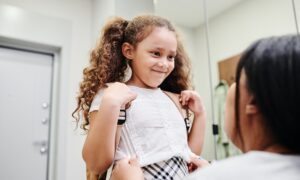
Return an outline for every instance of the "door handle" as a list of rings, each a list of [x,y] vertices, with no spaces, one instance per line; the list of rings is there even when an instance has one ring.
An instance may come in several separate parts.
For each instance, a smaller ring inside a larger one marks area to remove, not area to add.
[[[39,150],[41,154],[41,155],[46,154],[47,154],[48,150],[47,141],[45,140],[41,140],[43,141],[37,141],[33,142],[34,147],[35,146],[38,146],[40,150]]]
[[[40,150],[40,152],[42,155],[47,153],[48,149],[47,147],[41,147]]]

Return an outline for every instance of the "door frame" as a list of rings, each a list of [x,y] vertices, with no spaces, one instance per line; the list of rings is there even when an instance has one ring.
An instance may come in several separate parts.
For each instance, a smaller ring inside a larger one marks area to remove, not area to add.
[[[0,40],[0,48],[6,49],[8,50],[19,51],[27,53],[41,54],[44,55],[51,56],[52,58],[51,72],[50,85],[51,89],[50,90],[50,110],[49,115],[48,122],[50,122],[48,126],[47,145],[48,149],[47,151],[46,170],[46,179],[48,180],[49,175],[50,155],[52,156],[49,147],[51,148],[53,144],[53,141],[51,144],[51,135],[53,134],[51,131],[56,122],[53,122],[53,118],[52,117],[53,113],[52,108],[53,110],[53,92],[54,88],[53,85],[55,84],[54,81],[54,75],[55,69],[54,71],[55,61],[55,54],[58,54],[53,51],[54,52],[50,52],[50,50],[46,50],[36,49],[31,45],[24,47],[23,46],[12,43],[4,42]]]

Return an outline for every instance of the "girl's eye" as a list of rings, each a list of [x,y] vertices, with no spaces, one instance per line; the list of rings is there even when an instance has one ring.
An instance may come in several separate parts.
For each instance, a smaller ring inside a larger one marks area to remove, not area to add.
[[[172,61],[176,58],[174,56],[168,56],[168,60]]]
[[[160,52],[152,52],[150,53],[156,57],[159,57],[160,56]]]

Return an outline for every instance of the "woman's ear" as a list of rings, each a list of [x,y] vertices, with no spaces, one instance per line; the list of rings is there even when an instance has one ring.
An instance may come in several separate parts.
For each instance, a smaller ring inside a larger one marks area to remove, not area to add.
[[[134,53],[134,47],[130,44],[126,42],[122,44],[122,51],[123,55],[127,58],[126,59],[130,60],[133,59]]]
[[[256,114],[258,113],[258,109],[256,101],[253,95],[251,95],[249,99],[249,101],[246,106],[246,110],[245,111],[247,115],[251,115]]]

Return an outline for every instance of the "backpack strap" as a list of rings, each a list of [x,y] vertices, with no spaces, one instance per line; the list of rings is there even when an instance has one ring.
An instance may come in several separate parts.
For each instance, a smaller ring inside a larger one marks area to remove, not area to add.
[[[174,103],[181,114],[184,120],[186,126],[187,134],[189,131],[191,126],[191,122],[189,118],[190,115],[189,112],[188,108],[183,108],[180,103],[179,100],[179,95],[177,94],[165,91],[163,91],[173,102]]]

